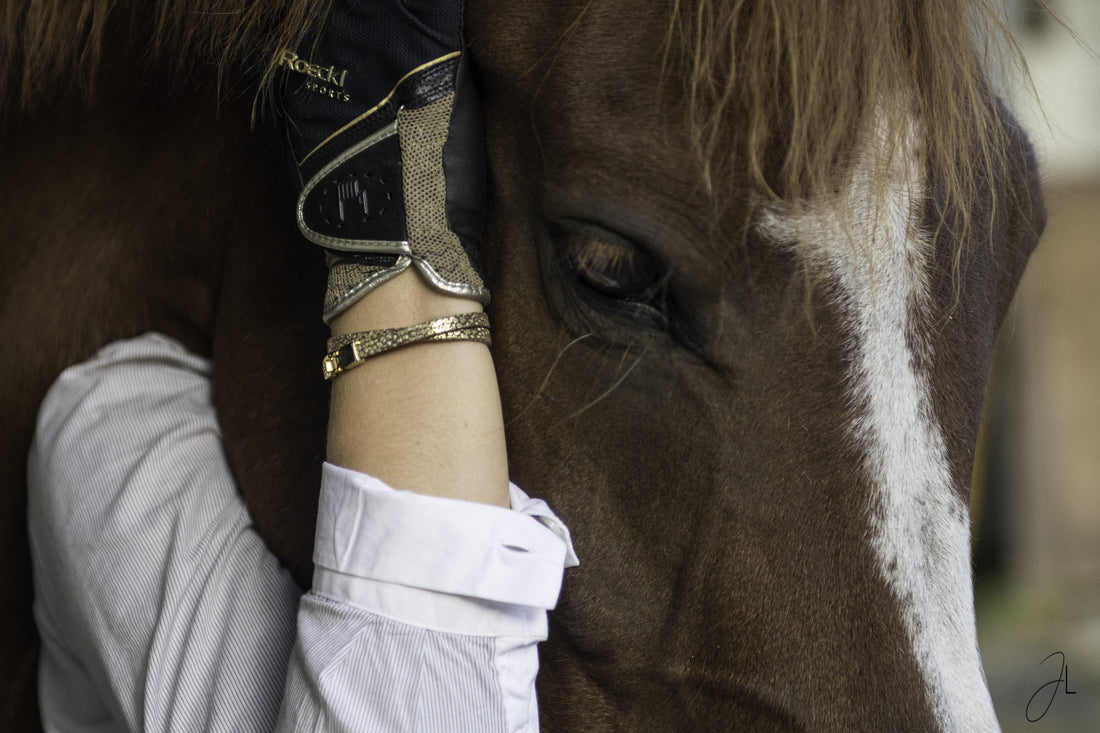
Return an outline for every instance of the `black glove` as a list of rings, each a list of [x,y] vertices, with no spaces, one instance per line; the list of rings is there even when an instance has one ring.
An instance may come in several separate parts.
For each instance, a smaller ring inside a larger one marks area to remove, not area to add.
[[[489,296],[477,258],[484,222],[486,188],[484,138],[476,84],[462,44],[463,0],[337,0],[322,30],[295,51],[283,50],[278,60],[279,116],[298,190],[297,219],[303,235],[327,250],[330,273],[323,318],[328,322],[376,286],[413,264],[433,288],[488,303]]]

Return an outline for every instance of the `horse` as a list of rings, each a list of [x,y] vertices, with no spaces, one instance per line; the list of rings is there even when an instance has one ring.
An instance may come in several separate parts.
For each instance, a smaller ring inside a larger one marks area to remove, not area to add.
[[[483,91],[490,174],[490,208],[483,254],[494,295],[490,310],[513,480],[554,507],[570,526],[583,566],[569,573],[541,653],[540,710],[545,730],[991,730],[997,727],[975,638],[967,511],[970,474],[995,335],[1045,221],[1038,171],[1025,134],[992,93],[977,35],[998,25],[986,3],[955,0],[829,2],[825,0],[562,0],[521,3],[469,0],[466,35]],[[271,78],[268,61],[324,17],[327,3],[296,0],[26,2],[0,12],[0,99],[5,100],[0,153],[0,195],[6,224],[0,282],[3,561],[10,588],[3,607],[0,720],[5,730],[37,729],[24,470],[38,402],[58,372],[113,340],[155,329],[214,359],[214,392],[228,457],[259,533],[303,586],[307,584],[327,394],[317,368],[324,341],[318,314],[324,265],[297,233],[255,80]]]

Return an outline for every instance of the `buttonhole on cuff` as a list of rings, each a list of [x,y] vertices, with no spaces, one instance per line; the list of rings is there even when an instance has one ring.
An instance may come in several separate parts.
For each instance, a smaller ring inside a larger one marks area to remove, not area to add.
[[[504,544],[506,545],[501,545],[502,548],[508,550],[515,552],[524,553],[528,553],[531,551],[524,547],[513,545]]]

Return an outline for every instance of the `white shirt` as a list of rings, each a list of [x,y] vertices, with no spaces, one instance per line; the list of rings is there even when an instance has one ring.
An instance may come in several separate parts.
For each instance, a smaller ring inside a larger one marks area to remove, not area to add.
[[[534,682],[538,664],[536,643],[546,638],[546,610],[555,606],[564,567],[577,564],[566,528],[545,505],[511,486],[512,510],[397,491],[368,475],[325,464],[318,512],[313,589],[304,595],[254,532],[226,462],[210,394],[210,364],[163,336],[151,334],[104,348],[93,360],[64,371],[42,404],[29,462],[29,521],[35,576],[35,616],[43,642],[39,676],[41,710],[47,731],[165,730],[537,731],[538,724]]]

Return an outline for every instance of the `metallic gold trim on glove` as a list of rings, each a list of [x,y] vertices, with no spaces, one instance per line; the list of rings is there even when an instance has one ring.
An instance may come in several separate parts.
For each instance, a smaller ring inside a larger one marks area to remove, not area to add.
[[[482,312],[449,316],[412,326],[361,332],[332,337],[327,342],[328,352],[322,362],[323,377],[329,381],[339,374],[361,364],[369,358],[413,343],[452,340],[471,340],[491,345],[488,316]]]
[[[455,51],[423,64],[406,73],[383,99],[372,107],[335,131],[313,149],[299,162],[299,166],[330,141],[348,129],[376,112],[392,99],[398,88],[402,83],[415,74],[461,55],[460,51]],[[283,54],[288,53],[283,50]]]

